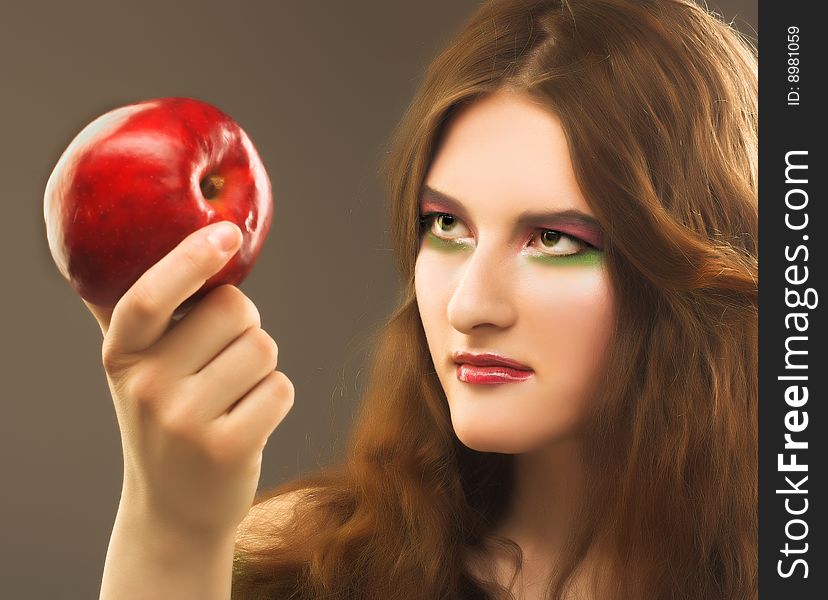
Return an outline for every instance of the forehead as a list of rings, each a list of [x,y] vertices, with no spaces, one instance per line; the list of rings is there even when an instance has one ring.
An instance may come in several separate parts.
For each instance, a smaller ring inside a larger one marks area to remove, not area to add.
[[[470,207],[498,206],[501,212],[507,207],[514,207],[515,213],[521,210],[576,209],[591,215],[589,207],[577,184],[564,132],[558,118],[526,96],[514,92],[500,91],[475,101],[455,114],[448,124],[426,179],[428,185],[456,197]]]

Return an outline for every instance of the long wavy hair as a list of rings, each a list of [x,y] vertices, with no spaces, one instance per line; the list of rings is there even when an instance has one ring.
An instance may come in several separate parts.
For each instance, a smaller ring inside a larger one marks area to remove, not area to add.
[[[755,45],[714,14],[690,0],[493,0],[483,4],[427,69],[424,81],[394,133],[385,166],[391,233],[403,287],[400,304],[381,328],[371,333],[370,375],[343,461],[260,494],[253,507],[292,491],[303,495],[288,514],[263,518],[246,541],[237,541],[232,598],[352,599],[356,600],[513,598],[510,588],[521,569],[521,550],[513,541],[492,535],[493,525],[502,517],[513,486],[513,455],[472,451],[453,432],[446,397],[436,375],[417,308],[413,279],[420,240],[418,204],[421,188],[447,122],[461,106],[503,88],[524,94],[561,119],[579,186],[605,233],[605,261],[617,301],[617,318],[584,439],[588,495],[563,555],[551,568],[547,598],[565,598],[589,549],[598,548],[604,561],[590,579],[596,599],[753,599],[757,597],[757,319],[758,315],[757,70]],[[484,558],[492,548],[509,549],[516,565],[510,583],[498,582]]]

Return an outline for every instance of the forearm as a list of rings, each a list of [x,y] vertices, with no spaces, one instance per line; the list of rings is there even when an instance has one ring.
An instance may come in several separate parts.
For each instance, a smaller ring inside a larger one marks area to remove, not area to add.
[[[178,535],[145,519],[131,517],[127,511],[118,510],[106,557],[99,600],[157,600],[173,598],[177,600],[229,600],[231,591],[234,541],[233,531],[223,538],[207,542]]]

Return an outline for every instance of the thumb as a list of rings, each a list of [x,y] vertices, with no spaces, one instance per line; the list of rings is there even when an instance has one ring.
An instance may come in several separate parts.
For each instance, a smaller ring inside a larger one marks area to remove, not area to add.
[[[98,323],[102,333],[105,336],[109,328],[114,307],[112,308],[96,305],[82,299],[82,300],[94,317]]]

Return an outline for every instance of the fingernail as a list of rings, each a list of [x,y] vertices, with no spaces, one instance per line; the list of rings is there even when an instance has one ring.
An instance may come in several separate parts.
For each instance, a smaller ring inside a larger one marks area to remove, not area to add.
[[[207,242],[223,251],[229,251],[235,246],[237,237],[235,230],[238,227],[228,222],[222,222],[214,227],[208,235]]]

